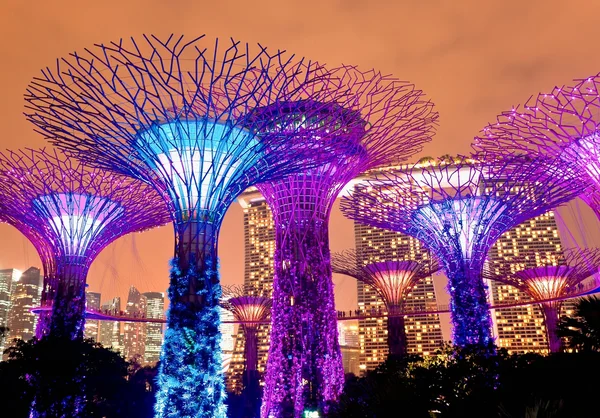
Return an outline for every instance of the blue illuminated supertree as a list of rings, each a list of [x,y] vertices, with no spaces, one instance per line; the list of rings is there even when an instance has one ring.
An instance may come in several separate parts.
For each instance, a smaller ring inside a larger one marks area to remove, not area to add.
[[[2,218],[14,226],[30,239],[38,251],[44,268],[44,283],[41,302],[51,312],[42,312],[37,331],[38,336],[50,335],[54,337],[75,339],[82,338],[85,319],[85,290],[87,274],[91,264],[102,249],[118,238],[131,232],[140,231],[168,223],[170,218],[161,196],[144,183],[100,169],[92,169],[56,151],[36,150],[23,150],[0,153],[0,195],[2,199]],[[32,417],[77,417],[86,416],[83,398],[73,395],[56,403],[50,409],[36,410],[34,401]]]
[[[475,160],[465,157],[458,157],[452,161],[442,160],[379,172],[365,184],[357,187],[351,197],[344,198],[341,204],[342,212],[348,217],[364,224],[402,232],[417,238],[437,256],[449,280],[448,289],[451,299],[450,303],[454,343],[461,346],[470,345],[490,346],[493,342],[491,331],[491,320],[482,273],[484,261],[492,244],[506,231],[525,220],[541,214],[576,197],[583,187],[573,170],[551,160],[535,159],[522,156],[510,159],[485,159]]]
[[[44,284],[41,303],[52,312],[42,313],[37,330],[38,337],[49,334],[62,337],[82,338],[85,318],[85,286],[87,273],[91,264],[102,249],[121,236],[168,223],[168,212],[158,194],[143,183],[99,169],[88,168],[56,151],[36,150],[23,150],[0,153],[0,189],[2,217],[26,236],[38,251],[44,270]]]
[[[306,408],[327,412],[328,404],[337,400],[343,388],[344,374],[337,333],[337,321],[330,262],[328,221],[333,204],[345,185],[363,171],[401,161],[419,151],[424,143],[431,140],[438,115],[433,106],[415,86],[372,71],[362,72],[354,67],[341,67],[331,71],[330,77],[317,83],[324,86],[316,89],[329,91],[346,90],[344,97],[329,100],[322,96],[319,100],[332,103],[325,108],[320,101],[290,101],[283,113],[282,106],[257,108],[253,116],[258,120],[274,120],[273,125],[282,131],[293,130],[298,120],[314,128],[302,138],[327,160],[326,164],[297,173],[285,179],[277,179],[257,184],[273,214],[275,237],[272,325],[261,417],[300,417]],[[320,116],[317,122],[306,116],[311,114]],[[334,129],[338,130],[337,134],[323,140]]]
[[[354,278],[375,290],[385,305],[387,313],[387,338],[389,357],[400,358],[406,356],[408,347],[405,329],[404,312],[404,303],[408,295],[415,285],[423,279],[430,276],[441,268],[436,260],[416,261],[408,259],[391,260],[359,263],[359,260],[367,260],[364,254],[357,254],[355,250],[348,250],[331,255],[332,272],[346,275]]]
[[[248,45],[232,40],[224,48],[201,37],[189,40],[172,36],[164,40],[145,35],[141,42],[127,41],[98,45],[59,61],[54,71],[48,68],[27,89],[27,118],[51,141],[89,164],[110,169],[142,180],[167,193],[175,232],[175,249],[169,291],[170,303],[159,373],[156,417],[224,417],[226,413],[221,363],[218,302],[221,296],[217,255],[217,237],[224,214],[239,193],[255,183],[286,175],[301,168],[309,167],[307,156],[313,161],[321,159],[304,138],[320,126],[320,106],[308,108],[306,116],[312,125],[288,121],[287,103],[314,99],[319,104],[319,97],[343,96],[346,90],[324,91],[311,88],[315,81],[328,76],[321,67],[281,52],[270,53],[260,45],[255,51]],[[252,115],[254,109],[268,107],[279,124]],[[338,127],[332,126],[330,132],[321,134],[334,135]]]
[[[489,267],[484,269],[484,277],[491,280],[495,280],[517,288],[527,294],[540,305],[544,316],[547,336],[550,352],[560,352],[562,343],[560,338],[556,333],[560,309],[564,298],[577,291],[577,285],[599,272],[600,262],[600,248],[589,248],[583,249],[573,248],[564,251],[564,256],[550,264],[542,264],[532,268],[525,268],[531,262],[530,257],[526,256],[515,257],[511,265],[511,271],[503,271],[496,267]]]

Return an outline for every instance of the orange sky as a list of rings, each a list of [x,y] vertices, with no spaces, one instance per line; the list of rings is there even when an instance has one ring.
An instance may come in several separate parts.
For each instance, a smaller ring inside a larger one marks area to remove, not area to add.
[[[95,43],[148,33],[162,36],[177,32],[192,36],[204,33],[211,37],[230,37],[249,42],[257,42],[274,49],[284,49],[329,65],[355,64],[364,69],[374,68],[414,83],[434,101],[441,116],[438,134],[419,156],[466,153],[474,135],[501,111],[523,102],[531,95],[600,71],[600,55],[596,53],[595,43],[600,32],[597,22],[600,2],[574,0],[487,1],[475,0],[305,0],[301,1],[261,0],[248,1],[150,0],[25,2],[20,0],[3,0],[0,4],[1,25],[0,108],[1,123],[0,148],[42,147],[45,143],[23,116],[23,94],[28,83],[45,66],[51,66],[57,58]],[[89,277],[90,289],[103,292],[103,300],[115,294],[125,295],[129,285],[134,284],[142,291],[164,291],[168,283],[168,264],[173,248],[172,228],[167,226],[156,230],[123,238],[105,250],[94,263]],[[220,239],[221,272],[223,283],[241,283],[243,279],[242,209],[235,203],[226,216]],[[40,263],[33,247],[11,227],[0,224],[0,268],[26,268]],[[336,206],[331,220],[331,245],[333,252],[347,248],[353,241],[352,223],[342,217]],[[350,309],[356,305],[356,286],[353,279],[336,276],[336,297],[339,309]]]

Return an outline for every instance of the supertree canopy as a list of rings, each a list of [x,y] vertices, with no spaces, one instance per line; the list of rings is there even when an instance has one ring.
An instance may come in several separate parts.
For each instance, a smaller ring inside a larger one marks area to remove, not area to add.
[[[581,173],[585,173],[596,187],[600,187],[600,136],[598,132],[600,100],[598,85],[600,81],[600,74],[588,78],[574,81],[572,86],[555,87],[550,93],[541,93],[529,99],[522,109],[514,108],[499,115],[496,122],[488,125],[474,141],[474,148],[499,155],[522,153],[533,155],[553,157],[557,156],[565,161],[572,163]]]
[[[322,67],[280,51],[271,54],[263,46],[254,47],[232,40],[223,46],[200,37],[191,40],[172,36],[164,40],[145,35],[141,41],[130,40],[98,45],[60,60],[54,69],[47,68],[27,88],[27,118],[52,142],[89,164],[113,170],[142,180],[166,192],[175,231],[175,256],[172,266],[169,294],[170,303],[159,373],[156,417],[224,417],[226,413],[221,363],[218,303],[221,295],[217,256],[218,233],[225,212],[239,193],[255,183],[286,175],[301,168],[323,162],[305,139],[315,129],[324,141],[328,135],[334,135],[339,127],[331,125],[329,130],[321,129],[320,116],[325,122],[329,116],[316,105],[307,109],[308,125],[289,112],[287,102],[312,101],[327,109],[328,104],[319,100],[322,94],[327,100],[333,94],[343,97],[349,89],[338,89],[334,92],[314,88],[323,86],[317,81],[329,75]],[[273,118],[257,118],[252,111],[268,107]]]
[[[271,107],[258,108],[252,117],[257,119],[274,120],[274,125],[283,131],[294,129],[294,120],[304,120],[315,129],[302,137],[318,154],[331,157],[326,164],[297,173],[285,179],[277,179],[256,184],[272,210],[275,227],[275,241],[272,326],[261,417],[299,417],[307,407],[326,411],[328,404],[337,400],[343,388],[344,374],[337,334],[337,323],[330,263],[328,225],[330,212],[336,198],[345,185],[363,171],[379,166],[401,161],[419,151],[424,143],[433,136],[437,114],[422,92],[411,85],[372,71],[362,72],[354,67],[341,67],[332,71],[330,78],[318,82],[327,91],[345,90],[347,94],[341,99],[333,97],[325,110],[315,101],[296,101],[287,103],[286,111],[275,115]],[[323,116],[320,127],[306,117],[317,106]],[[337,128],[338,133],[323,140],[328,132]]]
[[[342,252],[332,254],[331,263],[333,272],[353,277],[374,289],[378,294],[384,303],[387,311],[387,329],[388,333],[387,340],[390,357],[400,358],[407,354],[407,342],[404,319],[404,303],[409,293],[417,283],[440,269],[439,263],[435,259],[424,261],[402,260],[394,260],[360,263],[359,260],[365,260],[365,257],[354,250],[347,250]]]
[[[258,354],[258,345],[257,334],[259,324],[267,320],[271,312],[272,302],[270,298],[259,296],[249,295],[248,290],[243,286],[226,286],[223,291],[223,297],[221,301],[221,306],[233,313],[235,320],[239,322],[244,332],[245,340],[245,346],[244,350],[245,362],[244,381],[250,380],[246,375],[251,375],[257,378]]]
[[[104,170],[88,168],[56,151],[38,150],[22,150],[0,153],[0,194],[3,200],[1,207],[5,221],[14,226],[30,240],[37,250],[44,268],[44,284],[41,303],[51,307],[51,313],[43,313],[38,324],[38,336],[49,334],[63,337],[82,338],[85,318],[85,286],[88,269],[101,250],[116,239],[131,232],[141,231],[169,222],[168,212],[160,196],[152,189],[142,183]]]
[[[519,267],[519,260],[517,257],[509,272],[504,272],[497,269],[484,269],[484,277],[518,288],[528,294],[534,301],[538,301],[544,316],[550,352],[559,352],[561,348],[561,340],[556,333],[559,312],[563,299],[569,295],[576,292],[579,284],[591,276],[598,273],[600,265],[600,249],[593,248],[585,249],[569,249],[564,251],[564,258],[560,259],[553,265],[543,265],[533,268],[523,269]],[[524,260],[520,265],[524,266],[528,263]]]
[[[484,346],[492,345],[491,320],[482,274],[483,264],[491,245],[506,231],[525,220],[543,213],[575,197],[581,190],[582,185],[573,171],[551,160],[522,156],[509,159],[473,159],[459,156],[453,161],[442,160],[428,164],[416,164],[409,167],[382,171],[365,184],[357,186],[352,196],[342,199],[341,209],[346,216],[361,223],[405,233],[418,239],[437,256],[449,280],[448,285],[454,343],[461,346],[474,344]]]

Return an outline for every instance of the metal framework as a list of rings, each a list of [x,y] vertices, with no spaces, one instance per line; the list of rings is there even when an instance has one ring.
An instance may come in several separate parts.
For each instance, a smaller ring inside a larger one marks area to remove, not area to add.
[[[332,272],[346,275],[354,278],[373,288],[378,294],[384,303],[387,311],[387,323],[389,356],[400,358],[407,355],[407,340],[405,331],[404,312],[404,303],[409,293],[418,282],[438,271],[441,267],[435,259],[420,262],[407,259],[403,260],[382,261],[370,263],[366,262],[362,263],[358,261],[368,259],[352,250],[347,250],[342,252],[332,254],[331,260]]]
[[[41,304],[52,306],[51,311],[43,312],[38,323],[37,336],[50,334],[72,338],[82,338],[85,319],[85,282],[90,265],[103,248],[118,238],[132,232],[144,230],[170,222],[169,216],[160,196],[145,184],[99,169],[88,168],[57,151],[43,149],[0,152],[0,187],[2,218],[23,233],[33,244],[37,250],[44,268],[44,283]]]
[[[275,119],[275,125],[286,131],[294,128],[289,122],[304,120],[316,129],[304,137],[306,143],[328,162],[319,167],[302,171],[282,180],[278,179],[256,184],[272,210],[275,226],[275,240],[272,325],[261,417],[299,417],[307,407],[327,412],[328,404],[337,400],[343,389],[344,379],[343,365],[337,335],[337,322],[330,263],[328,222],[331,209],[337,196],[346,184],[365,170],[402,161],[420,150],[425,142],[431,140],[438,115],[433,106],[415,86],[372,71],[362,72],[353,67],[341,67],[331,71],[330,78],[320,81],[318,89],[334,92],[344,88],[348,93],[342,98],[320,98],[331,105],[326,108],[315,102],[298,101],[289,103],[285,117],[288,122]],[[319,115],[327,115],[318,127],[305,116],[316,106],[322,107]],[[256,109],[254,118],[272,120],[274,113],[270,107]],[[336,128],[339,133],[326,139],[327,133]]]
[[[243,381],[245,386],[252,380],[258,380],[258,342],[257,338],[258,326],[266,321],[271,314],[272,300],[269,298],[261,296],[249,295],[248,288],[242,285],[235,285],[223,287],[223,297],[221,301],[221,306],[233,313],[235,320],[239,322],[244,332],[245,342],[244,352],[245,366]]]
[[[217,237],[224,213],[240,192],[252,185],[324,162],[305,139],[316,128],[319,135],[336,135],[337,127],[331,125],[328,133],[320,128],[319,118],[327,119],[318,106],[308,108],[306,118],[310,125],[286,119],[287,103],[310,100],[327,106],[319,97],[330,98],[333,92],[311,88],[320,80],[329,77],[323,67],[280,51],[271,54],[263,46],[254,47],[232,40],[224,45],[199,37],[191,40],[173,36],[163,40],[145,35],[140,41],[130,40],[98,45],[60,60],[54,69],[47,68],[29,86],[26,93],[27,117],[47,139],[89,164],[113,170],[142,180],[165,192],[171,210],[175,233],[175,250],[169,292],[170,305],[158,381],[159,388],[155,410],[157,417],[225,417],[224,386],[221,366],[218,300],[221,296],[217,255]],[[254,109],[270,107],[272,118],[255,118]],[[342,98],[348,89],[343,87],[334,93]]]
[[[541,93],[529,99],[522,109],[514,108],[499,115],[496,122],[490,124],[482,130],[481,136],[476,137],[473,145],[476,150],[490,152],[499,155],[522,153],[539,156],[558,157],[578,168],[581,173],[585,173],[596,187],[600,187],[600,136],[598,132],[600,121],[600,98],[599,94],[600,74],[588,78],[574,81],[572,86],[555,87],[550,93]]]
[[[541,214],[575,197],[581,190],[581,183],[573,171],[547,159],[534,159],[523,156],[510,159],[474,159],[458,156],[454,161],[440,160],[382,172],[363,185],[357,186],[352,196],[342,199],[341,210],[348,217],[364,224],[402,232],[421,240],[438,258],[449,280],[448,286],[454,343],[461,346],[474,344],[489,347],[493,342],[491,331],[491,319],[482,275],[483,263],[491,246],[503,233],[522,221]]]
[[[577,291],[577,287],[585,280],[598,273],[600,265],[600,249],[594,248],[586,249],[567,249],[564,253],[564,258],[560,260],[554,265],[542,265],[534,268],[522,269],[515,268],[515,271],[505,272],[495,269],[484,269],[484,277],[518,288],[528,294],[533,300],[538,301],[544,316],[550,352],[559,352],[561,348],[561,340],[556,334],[557,325],[559,317],[559,311],[563,301],[561,298]],[[521,260],[522,267],[528,264],[529,258]],[[515,258],[516,266],[520,263],[519,258]]]

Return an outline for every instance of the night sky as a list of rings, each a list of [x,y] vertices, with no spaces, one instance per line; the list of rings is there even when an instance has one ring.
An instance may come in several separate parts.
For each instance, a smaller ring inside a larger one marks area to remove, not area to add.
[[[144,33],[166,36],[172,33],[193,37],[204,33],[210,38],[230,38],[289,51],[333,67],[342,64],[354,64],[365,70],[372,68],[414,83],[435,103],[440,114],[439,130],[432,142],[414,160],[426,155],[469,153],[472,138],[501,111],[524,102],[530,95],[600,72],[600,58],[596,46],[600,31],[597,23],[600,3],[593,1],[532,0],[528,1],[434,0],[337,0],[269,1],[128,0],[29,2],[18,0],[3,0],[0,4],[1,26],[0,111],[2,126],[0,146],[4,148],[41,147],[47,144],[25,119],[23,95],[28,84],[45,66],[52,66],[57,58],[92,45]],[[152,231],[122,238],[105,250],[94,263],[89,276],[90,290],[103,292],[103,301],[114,295],[125,297],[130,283],[142,291],[165,291],[168,284],[168,262],[173,252],[173,234],[170,225]],[[236,203],[228,211],[220,236],[221,273],[223,283],[242,283],[244,266],[242,216],[241,207]],[[12,227],[0,224],[0,267],[25,269],[31,265],[41,266],[34,248]],[[343,218],[336,206],[331,221],[331,251],[344,250],[354,242],[352,222]],[[336,277],[336,299],[340,310],[356,307],[356,285],[352,278]]]

